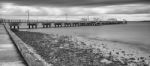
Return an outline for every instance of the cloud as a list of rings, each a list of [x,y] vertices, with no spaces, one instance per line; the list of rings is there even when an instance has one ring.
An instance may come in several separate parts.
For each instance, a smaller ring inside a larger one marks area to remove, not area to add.
[[[1,3],[13,3],[21,5],[28,5],[35,6],[33,5],[40,6],[38,5],[43,6],[52,6],[61,7],[66,6],[64,7],[77,6],[96,6],[111,5],[125,4],[136,3],[150,3],[150,0],[0,0]]]
[[[27,14],[26,11],[29,10],[31,15],[37,15],[35,16],[42,15],[66,15],[64,14],[73,15],[97,15],[95,14],[99,15],[97,14],[102,14],[106,13],[109,9],[107,9],[100,7],[102,8],[96,7],[95,8],[89,7],[91,8],[87,7],[47,7],[39,6],[41,7],[37,6],[39,7],[33,6],[20,6],[10,3],[6,3],[2,5],[2,8],[0,8],[0,13],[4,15],[25,15]]]
[[[120,19],[135,20],[148,20],[150,17],[149,18],[150,12],[149,14],[150,5],[142,4],[134,4],[118,5],[105,6],[95,7],[58,7],[46,6],[48,7],[44,6],[26,6],[18,5],[11,3],[3,3],[2,5],[1,3],[0,14],[5,15],[14,15],[12,16],[17,15],[26,16],[27,14],[27,10],[31,11],[30,12],[30,15],[39,16],[65,16],[63,15],[68,14],[70,16],[82,16],[87,17],[87,15],[92,16],[96,16],[100,17],[105,20],[105,19],[112,18],[116,18],[122,20]],[[46,19],[44,18],[43,18],[41,19]],[[17,18],[19,18],[18,16]],[[49,17],[48,19],[50,19]]]
[[[129,5],[125,4],[127,5],[114,6],[108,7],[105,8],[111,8],[111,12],[110,10],[108,14],[149,14],[150,12],[150,5],[146,4],[127,4]]]
[[[39,16],[40,15],[66,15],[64,14],[73,15],[79,15],[77,16],[81,15],[79,16],[90,15],[97,16],[103,14],[150,14],[150,5],[146,4],[133,4],[117,5],[106,6],[92,7],[61,7],[45,6],[24,6],[18,5],[11,3],[3,3],[2,5],[1,3],[0,14],[7,15],[24,15],[28,14],[25,12],[28,10],[30,10],[30,14],[33,15]]]

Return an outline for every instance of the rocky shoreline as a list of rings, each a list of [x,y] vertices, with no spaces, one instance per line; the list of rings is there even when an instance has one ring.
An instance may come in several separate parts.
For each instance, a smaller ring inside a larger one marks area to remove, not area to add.
[[[150,57],[132,57],[135,55],[126,53],[126,51],[121,49],[114,50],[108,47],[111,47],[107,45],[106,42],[97,42],[90,40],[86,40],[80,37],[62,36],[50,34],[46,34],[34,32],[20,31],[15,31],[16,35],[18,35],[24,42],[32,47],[37,53],[38,54],[48,63],[52,64],[54,66],[149,66],[150,64]],[[126,56],[128,57],[125,57]]]

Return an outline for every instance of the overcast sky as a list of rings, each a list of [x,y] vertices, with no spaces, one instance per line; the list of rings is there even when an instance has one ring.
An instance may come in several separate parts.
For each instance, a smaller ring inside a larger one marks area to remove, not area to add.
[[[71,15],[83,16],[84,15],[98,16],[106,14],[109,15],[113,15],[111,14],[121,17],[128,17],[126,16],[133,17],[139,17],[147,19],[150,17],[150,0],[0,0],[0,14],[3,15],[25,15],[27,14],[27,10],[29,10],[31,15],[64,15],[66,14]]]

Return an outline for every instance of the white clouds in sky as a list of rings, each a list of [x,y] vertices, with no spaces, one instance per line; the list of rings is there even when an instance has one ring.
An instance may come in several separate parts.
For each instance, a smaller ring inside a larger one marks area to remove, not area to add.
[[[30,12],[36,12],[34,13],[39,12],[40,12],[40,10],[34,7],[25,6],[21,6],[15,5],[11,3],[4,3],[6,4],[2,4],[2,8],[0,8],[0,13],[4,15],[21,15],[25,14],[25,13],[28,9],[32,11]]]
[[[96,15],[103,14],[107,13],[107,11],[111,10],[103,7],[55,7],[45,6],[47,7],[40,6],[36,7],[38,6],[21,6],[10,3],[3,3],[5,4],[1,4],[2,8],[0,8],[0,13],[6,15],[25,15],[25,11],[30,10],[31,14],[34,15],[62,15],[66,14],[71,15]]]
[[[93,16],[101,16],[106,17],[110,18],[108,17],[122,18],[126,18],[130,20],[138,18],[137,17],[142,19],[144,18],[148,19],[150,17],[146,17],[150,14],[150,5],[146,4],[132,4],[116,5],[103,6],[91,7],[83,7],[79,6],[78,8],[78,6],[70,7],[60,7],[44,6],[22,6],[11,3],[1,3],[0,6],[1,6],[0,9],[0,14],[5,15],[27,15],[27,12],[25,11],[29,10],[30,11],[30,15],[40,16],[41,15],[47,15],[45,16],[51,15],[56,16],[68,14],[68,15],[83,16],[88,16],[86,15]]]

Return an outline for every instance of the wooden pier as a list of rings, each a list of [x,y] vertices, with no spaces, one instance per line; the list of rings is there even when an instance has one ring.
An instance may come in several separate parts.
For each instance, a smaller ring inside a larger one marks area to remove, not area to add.
[[[11,30],[12,29],[19,29],[21,24],[26,23],[29,29],[34,29],[38,28],[38,24],[40,24],[44,27],[41,28],[47,28],[56,27],[54,28],[63,27],[72,27],[87,26],[96,26],[105,25],[120,24],[127,24],[127,21],[45,21],[31,20],[32,21],[28,20],[30,21],[25,20],[27,21],[23,20],[0,20],[0,23],[5,23],[9,24]]]
[[[31,23],[27,23],[29,29],[32,28],[37,28],[38,23],[34,22],[29,22]]]
[[[10,29],[19,29],[19,25],[22,23],[19,22],[10,22],[12,23],[8,23],[10,27]]]

